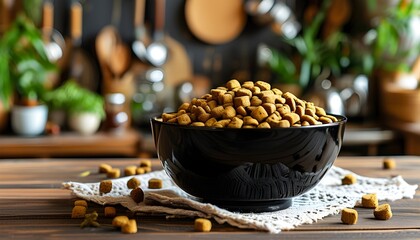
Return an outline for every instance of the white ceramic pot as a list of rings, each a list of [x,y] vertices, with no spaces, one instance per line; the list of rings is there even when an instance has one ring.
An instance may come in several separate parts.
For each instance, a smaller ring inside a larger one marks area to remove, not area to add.
[[[15,105],[12,107],[11,118],[11,125],[14,132],[20,135],[27,136],[34,136],[39,135],[44,132],[47,120],[48,114],[48,109],[46,105],[28,106],[23,106]]]
[[[99,115],[94,113],[90,113],[86,112],[87,113],[71,113],[69,116],[68,122],[70,129],[75,131],[83,135],[91,135],[95,133],[99,128],[101,121],[101,119]]]

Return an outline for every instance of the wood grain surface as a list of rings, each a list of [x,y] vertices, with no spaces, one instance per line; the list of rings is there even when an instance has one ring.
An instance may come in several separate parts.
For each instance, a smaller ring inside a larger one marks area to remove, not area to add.
[[[0,235],[2,239],[22,239],[26,238],[37,239],[293,239],[418,239],[420,235],[420,193],[418,189],[414,199],[406,199],[390,202],[394,216],[388,221],[374,220],[371,209],[357,208],[359,215],[359,222],[355,225],[345,225],[341,223],[339,215],[330,216],[313,224],[299,226],[295,229],[277,234],[235,228],[226,224],[218,224],[213,221],[213,227],[210,233],[193,232],[193,219],[168,219],[163,216],[134,216],[121,206],[116,207],[118,214],[124,214],[137,218],[138,234],[124,234],[110,226],[112,219],[103,216],[103,206],[89,202],[88,212],[96,210],[99,214],[100,228],[80,228],[81,219],[71,219],[71,212],[75,198],[69,191],[61,188],[61,183],[65,181],[96,182],[105,179],[105,175],[97,173],[99,163],[107,163],[122,169],[126,166],[140,163],[140,159],[131,158],[111,159],[92,159],[76,158],[71,159],[6,159],[0,160]],[[420,184],[420,157],[400,156],[395,158],[398,166],[393,170],[382,170],[382,157],[341,157],[336,161],[336,165],[353,171],[364,176],[375,177],[388,177],[398,175],[402,175],[405,180],[412,184]],[[160,161],[152,158],[154,170],[161,169]],[[91,174],[83,177],[87,172]]]

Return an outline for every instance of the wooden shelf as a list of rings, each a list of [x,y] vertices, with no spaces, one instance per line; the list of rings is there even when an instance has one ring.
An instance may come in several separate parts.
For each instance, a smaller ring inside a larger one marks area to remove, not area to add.
[[[137,157],[141,149],[141,135],[136,129],[130,129],[120,134],[114,134],[103,132],[99,132],[93,135],[88,136],[84,136],[74,132],[64,132],[56,136],[48,136],[24,137],[12,135],[0,136],[0,158],[33,157],[67,157],[90,156],[114,156]]]

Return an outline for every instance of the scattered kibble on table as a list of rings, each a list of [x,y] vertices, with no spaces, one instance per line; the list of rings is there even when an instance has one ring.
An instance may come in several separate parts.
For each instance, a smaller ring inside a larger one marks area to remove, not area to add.
[[[121,232],[129,234],[137,233],[137,223],[135,219],[131,219],[121,227]]]
[[[376,208],[378,205],[378,199],[376,194],[374,193],[370,194],[366,194],[362,196],[362,207],[369,208]]]
[[[194,227],[195,231],[202,232],[210,232],[212,227],[212,224],[210,220],[203,218],[196,218],[194,222]]]
[[[112,226],[117,227],[121,227],[127,223],[128,223],[129,219],[127,216],[123,215],[119,216],[117,216],[113,218],[112,225]]]
[[[143,159],[141,160],[140,161],[139,166],[142,167],[150,167],[151,169],[152,165],[152,161],[149,159]]]
[[[100,164],[99,167],[99,173],[108,173],[112,168],[112,166],[108,164]]]
[[[137,168],[136,169],[136,174],[139,175],[146,173],[144,168],[143,167],[139,167]]]
[[[85,200],[77,200],[74,202],[74,206],[84,206],[86,209],[88,206],[87,201]]]
[[[86,207],[82,206],[74,206],[72,210],[71,218],[84,218],[86,214],[86,209],[87,211]]]
[[[351,174],[347,174],[347,176],[346,174],[342,180],[342,185],[351,185],[356,183],[357,181],[357,179],[355,175]]]
[[[140,180],[135,177],[130,178],[127,182],[127,187],[130,189],[134,189],[140,186],[141,183]]]
[[[391,206],[388,204],[382,204],[378,206],[377,206],[374,211],[374,215],[376,219],[381,220],[387,220],[391,218],[392,217],[392,213]]]
[[[111,206],[106,206],[104,209],[104,216],[107,217],[115,217],[116,215],[116,208]]]
[[[107,172],[107,177],[110,178],[119,178],[120,176],[120,169],[118,168],[115,168],[111,169],[111,170]]]
[[[151,189],[161,189],[163,187],[163,183],[161,179],[155,178],[151,178],[150,180],[149,178],[148,184],[148,188]]]
[[[130,197],[137,203],[143,202],[144,198],[144,194],[143,190],[139,187],[136,188],[130,191]]]
[[[355,209],[345,208],[344,208],[341,213],[341,219],[342,223],[350,225],[356,224],[358,220],[358,213]]]
[[[129,176],[136,175],[136,172],[137,166],[133,165],[131,165],[124,168],[124,174],[125,176]]]
[[[100,194],[101,192],[102,194],[111,192],[112,188],[112,181],[110,180],[102,180],[100,183],[99,190]]]
[[[383,169],[394,169],[396,167],[396,163],[394,159],[392,158],[384,158],[383,163]]]

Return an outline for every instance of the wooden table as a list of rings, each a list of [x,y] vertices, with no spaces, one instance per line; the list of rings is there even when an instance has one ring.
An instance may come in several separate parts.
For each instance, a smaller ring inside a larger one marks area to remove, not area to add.
[[[0,158],[38,157],[45,158],[53,157],[108,156],[131,157],[137,157],[141,150],[141,135],[136,129],[127,129],[126,131],[118,134],[114,134],[100,131],[92,135],[83,136],[75,132],[63,132],[58,135],[54,136],[43,135],[34,137],[27,137],[12,135],[4,135],[0,136]]]
[[[331,238],[348,239],[403,239],[420,237],[420,193],[418,189],[414,199],[405,199],[390,203],[394,214],[393,218],[387,221],[373,220],[371,209],[358,208],[359,214],[359,222],[355,225],[345,225],[341,223],[339,215],[327,217],[313,224],[300,226],[293,230],[283,232],[278,235],[250,230],[242,230],[225,224],[221,225],[213,222],[213,230],[209,233],[193,232],[193,219],[166,219],[162,216],[137,216],[138,234],[124,234],[110,226],[112,218],[106,218],[102,215],[104,207],[90,203],[88,211],[96,210],[100,213],[99,222],[103,225],[99,228],[80,228],[81,219],[71,219],[71,211],[75,200],[68,190],[61,189],[61,183],[65,181],[94,182],[100,181],[105,176],[96,173],[100,163],[108,163],[115,167],[123,168],[128,165],[137,164],[140,159],[122,159],[26,159],[0,160],[0,237],[6,239],[18,238],[45,239],[63,239],[67,238],[76,239],[185,239],[189,238],[210,239],[282,239],[286,238],[301,239],[327,239]],[[382,157],[341,157],[336,161],[336,165],[352,170],[359,174],[372,177],[387,177],[400,174],[411,184],[420,184],[420,157],[405,157],[395,157],[397,162],[397,168],[393,170],[382,170]],[[153,169],[160,169],[160,163],[154,159],[153,164]],[[124,208],[118,207],[118,214],[129,214]],[[90,175],[83,177],[79,174],[90,170]]]

